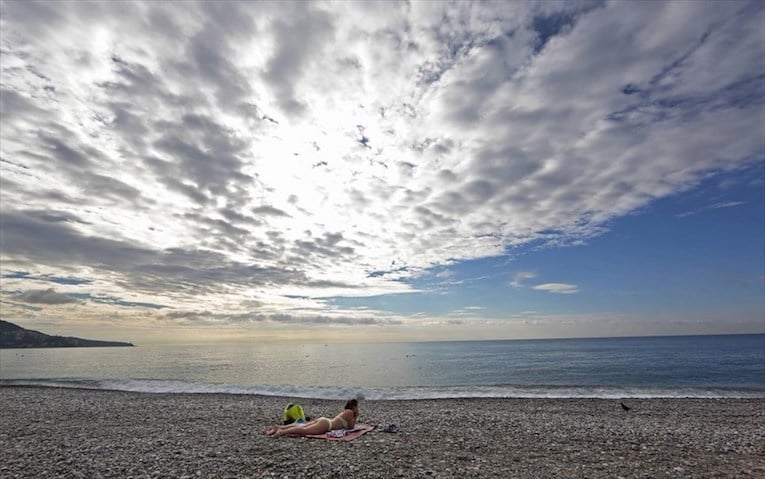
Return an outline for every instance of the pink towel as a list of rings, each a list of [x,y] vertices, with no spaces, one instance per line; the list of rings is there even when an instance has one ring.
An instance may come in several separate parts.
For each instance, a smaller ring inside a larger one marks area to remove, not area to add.
[[[374,429],[374,426],[366,424],[357,423],[353,429],[345,430],[344,429],[331,431],[323,434],[311,435],[305,437],[329,440],[330,441],[351,441]]]

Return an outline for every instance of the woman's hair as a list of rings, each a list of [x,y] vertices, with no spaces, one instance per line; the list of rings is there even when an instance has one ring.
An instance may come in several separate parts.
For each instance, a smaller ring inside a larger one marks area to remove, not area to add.
[[[344,409],[348,409],[349,410],[354,408],[354,407],[358,406],[358,401],[355,399],[351,399],[345,404]]]

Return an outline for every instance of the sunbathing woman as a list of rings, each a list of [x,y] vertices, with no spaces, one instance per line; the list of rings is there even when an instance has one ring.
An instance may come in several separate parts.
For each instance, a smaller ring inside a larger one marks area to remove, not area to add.
[[[303,436],[321,434],[338,429],[349,429],[354,427],[359,413],[358,402],[355,398],[347,402],[343,410],[333,418],[320,417],[304,424],[291,424],[283,426],[276,425],[269,427],[266,431],[266,435],[274,437],[289,436]]]

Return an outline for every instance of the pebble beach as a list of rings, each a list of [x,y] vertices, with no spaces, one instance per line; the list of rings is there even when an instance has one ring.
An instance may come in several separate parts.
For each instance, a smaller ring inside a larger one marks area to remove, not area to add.
[[[765,399],[627,399],[628,412],[615,399],[452,399],[396,401],[361,401],[359,421],[380,427],[349,443],[300,438],[270,438],[263,435],[264,428],[281,420],[281,410],[288,401],[299,401],[310,416],[334,415],[344,402],[244,395],[192,394],[153,394],[71,389],[24,387],[0,387],[0,477],[169,478],[225,477],[322,477],[415,478],[419,477],[608,478],[765,477]],[[392,423],[401,428],[399,433],[381,432]]]

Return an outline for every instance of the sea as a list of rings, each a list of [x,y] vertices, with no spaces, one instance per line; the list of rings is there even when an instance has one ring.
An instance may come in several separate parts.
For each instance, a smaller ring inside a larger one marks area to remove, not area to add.
[[[0,386],[22,385],[161,393],[211,393],[278,396],[294,398],[394,400],[452,398],[765,398],[765,335],[744,335],[469,341],[338,344],[240,343],[141,345],[134,347],[31,349],[0,349]]]

